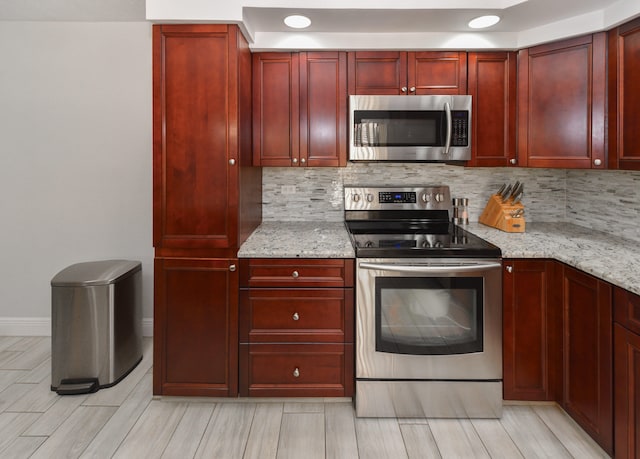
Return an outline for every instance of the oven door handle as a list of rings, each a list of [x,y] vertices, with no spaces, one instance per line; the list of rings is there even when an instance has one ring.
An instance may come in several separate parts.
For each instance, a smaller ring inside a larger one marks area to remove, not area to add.
[[[485,271],[489,269],[500,268],[502,267],[501,263],[493,262],[463,265],[457,264],[443,264],[421,265],[381,264],[377,263],[361,262],[358,267],[365,269],[400,272],[421,273],[432,273],[436,274],[445,273],[472,272],[481,271]]]

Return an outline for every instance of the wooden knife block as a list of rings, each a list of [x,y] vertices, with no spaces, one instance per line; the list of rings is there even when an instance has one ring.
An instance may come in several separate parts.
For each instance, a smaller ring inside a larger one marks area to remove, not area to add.
[[[513,217],[511,214],[521,209],[524,210],[522,203],[513,204],[511,199],[503,203],[499,195],[495,194],[490,197],[484,210],[479,218],[479,222],[506,232],[515,233],[520,233],[525,231],[525,221],[524,214],[518,217]]]

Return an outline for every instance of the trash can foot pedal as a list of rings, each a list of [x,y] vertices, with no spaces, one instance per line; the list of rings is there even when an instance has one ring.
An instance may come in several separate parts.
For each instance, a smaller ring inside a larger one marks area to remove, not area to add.
[[[100,388],[98,378],[91,378],[89,379],[66,379],[62,380],[56,391],[60,395],[70,395],[90,393],[96,392]]]

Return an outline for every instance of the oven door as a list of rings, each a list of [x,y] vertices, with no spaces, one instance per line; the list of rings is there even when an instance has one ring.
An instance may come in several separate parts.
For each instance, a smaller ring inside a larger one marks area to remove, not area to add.
[[[501,260],[437,259],[357,259],[356,344],[357,349],[356,378],[374,379],[475,380],[497,380],[502,378],[502,301]]]

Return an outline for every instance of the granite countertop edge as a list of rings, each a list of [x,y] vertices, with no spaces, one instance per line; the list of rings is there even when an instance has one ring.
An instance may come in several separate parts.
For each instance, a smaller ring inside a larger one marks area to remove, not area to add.
[[[508,233],[477,223],[468,224],[463,228],[501,248],[503,258],[553,259],[583,271],[610,283],[640,295],[640,259],[631,248],[640,246],[638,242],[568,223],[528,223],[525,233]],[[261,224],[242,245],[238,253],[238,258],[355,258],[355,253],[343,222],[277,221],[266,221]]]

